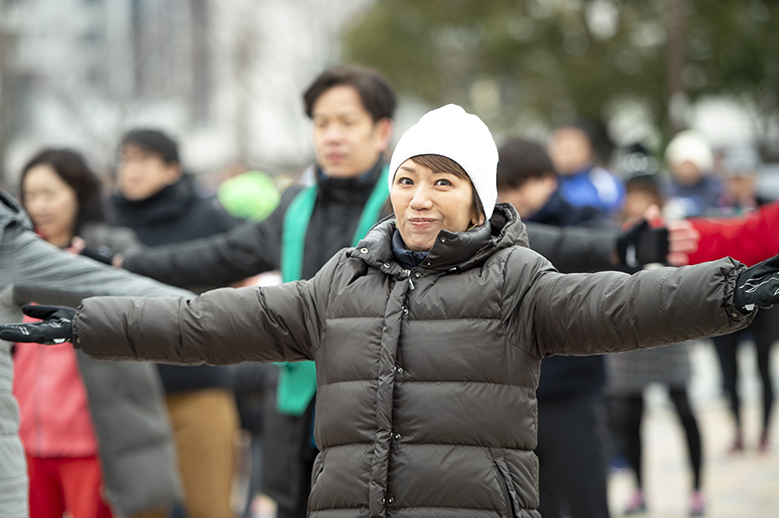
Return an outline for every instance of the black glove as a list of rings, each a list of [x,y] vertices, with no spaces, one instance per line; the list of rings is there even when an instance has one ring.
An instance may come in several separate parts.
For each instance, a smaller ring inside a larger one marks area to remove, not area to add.
[[[22,309],[23,313],[33,318],[42,319],[42,322],[0,325],[0,339],[12,342],[34,342],[49,345],[58,344],[68,341],[72,341],[72,323],[76,313],[75,308],[55,306],[25,305]]]
[[[621,234],[617,241],[617,251],[621,264],[633,268],[652,263],[665,263],[669,250],[669,242],[667,227],[651,228],[647,220],[643,220]]]
[[[766,309],[779,301],[779,255],[750,267],[740,274],[737,280],[734,295],[734,305],[743,312],[749,312],[754,310],[755,306]]]
[[[110,248],[105,246],[101,246],[98,248],[94,248],[86,245],[81,251],[79,255],[81,255],[102,263],[111,266],[115,255],[115,252]]]

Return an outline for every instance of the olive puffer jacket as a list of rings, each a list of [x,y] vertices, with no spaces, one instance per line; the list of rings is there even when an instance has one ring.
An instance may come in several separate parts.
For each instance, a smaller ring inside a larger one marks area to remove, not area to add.
[[[547,260],[527,248],[525,229],[512,207],[500,203],[490,223],[465,234],[442,231],[424,263],[405,271],[390,252],[394,221],[381,222],[357,247],[339,252],[313,279],[273,287],[216,290],[192,299],[101,298],[85,300],[74,321],[75,345],[94,358],[113,359],[145,358],[175,362],[224,364],[243,361],[316,360],[318,386],[315,437],[321,450],[313,471],[308,516],[319,518],[382,517],[538,517],[538,462],[532,450],[536,444],[536,389],[542,357],[554,354],[592,354],[657,346],[739,329],[750,321],[731,307],[733,284],[743,266],[729,259],[692,267],[658,269],[631,275],[615,272],[570,275],[558,274]]]

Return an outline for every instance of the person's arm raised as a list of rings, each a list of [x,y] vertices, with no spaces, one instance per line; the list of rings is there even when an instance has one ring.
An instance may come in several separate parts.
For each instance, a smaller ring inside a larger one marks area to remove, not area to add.
[[[121,266],[128,271],[156,279],[171,285],[183,287],[200,286],[224,286],[253,275],[278,268],[279,260],[278,246],[268,234],[267,222],[243,224],[229,232],[187,242],[149,248],[123,256],[121,260]]]
[[[214,290],[194,298],[97,297],[85,299],[72,319],[72,339],[75,346],[95,359],[114,360],[143,359],[169,363],[222,365],[247,361],[269,362],[312,360],[312,352],[323,336],[328,293],[334,270],[343,254],[338,254],[313,279],[264,288],[254,287]],[[18,331],[19,324],[8,327],[0,326],[0,333]],[[49,335],[43,335],[43,341],[49,342]],[[29,326],[43,326],[45,322]]]
[[[724,257],[730,256],[748,265],[752,265],[769,258],[779,253],[779,201],[764,205],[756,212],[740,218],[691,219],[690,223],[695,230],[700,233],[700,242],[698,248],[689,253],[689,264],[695,264]]]
[[[278,269],[280,265],[281,243],[284,216],[289,205],[299,191],[299,187],[295,186],[284,191],[280,204],[268,218],[261,222],[250,222],[237,226],[229,232],[187,242],[151,248],[128,254],[121,258],[121,266],[129,271],[153,278],[172,285],[184,287],[201,286],[225,286],[263,272]]]
[[[516,343],[535,344],[536,349],[528,351],[540,357],[554,354],[573,355],[596,354],[652,347],[728,333],[745,327],[753,317],[738,308],[734,299],[737,279],[745,267],[729,258],[718,261],[695,266],[645,270],[632,275],[616,272],[564,275],[542,267],[536,270],[526,293],[513,296],[511,300],[520,300],[510,324],[522,338]],[[522,281],[506,281],[520,286]],[[521,269],[508,267],[507,272]]]

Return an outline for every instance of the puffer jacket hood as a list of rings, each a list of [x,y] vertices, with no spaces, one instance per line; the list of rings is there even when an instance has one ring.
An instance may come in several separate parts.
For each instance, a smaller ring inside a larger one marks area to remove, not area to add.
[[[0,210],[0,239],[7,228],[15,226],[28,230],[32,230],[33,226],[31,221],[19,202],[6,192],[0,190],[0,201],[4,206],[4,210]]]
[[[528,240],[526,228],[515,208],[507,203],[500,203],[495,206],[492,218],[487,222],[469,232],[456,233],[442,229],[422,265],[427,269],[435,272],[464,270],[475,266],[497,251],[516,245],[528,248]],[[352,257],[359,257],[373,267],[380,268],[385,263],[395,261],[391,248],[391,237],[395,230],[395,216],[389,216],[376,225],[351,253]]]

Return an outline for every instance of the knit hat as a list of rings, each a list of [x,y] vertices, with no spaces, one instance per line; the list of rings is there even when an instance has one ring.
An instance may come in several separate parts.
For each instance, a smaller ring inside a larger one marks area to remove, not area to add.
[[[404,133],[395,148],[390,163],[389,187],[391,191],[396,171],[400,165],[408,159],[416,156],[430,154],[444,156],[458,163],[466,172],[470,178],[483,207],[486,219],[490,220],[497,198],[496,174],[498,159],[497,147],[489,130],[479,117],[468,113],[460,106],[450,104],[431,111],[422,116],[419,122]]]
[[[685,130],[680,132],[671,140],[666,149],[665,158],[669,166],[673,167],[687,161],[692,162],[703,174],[707,174],[711,172],[713,168],[713,153],[710,145],[705,136],[698,132],[693,130]]]

